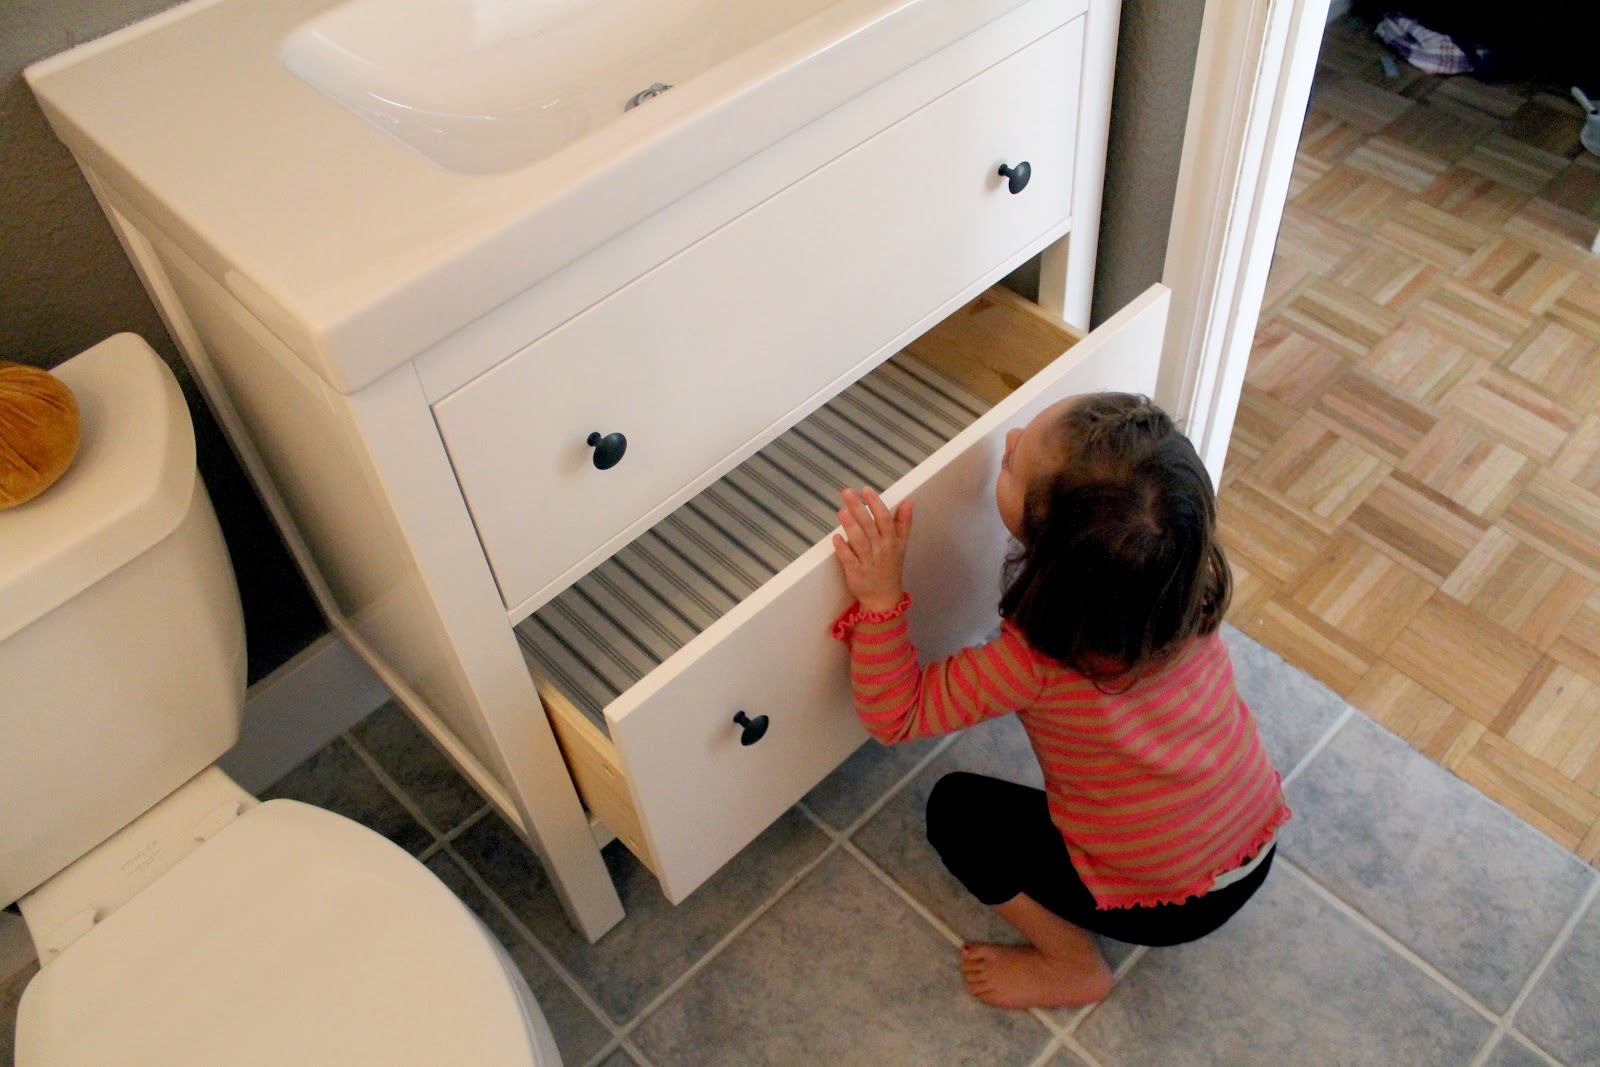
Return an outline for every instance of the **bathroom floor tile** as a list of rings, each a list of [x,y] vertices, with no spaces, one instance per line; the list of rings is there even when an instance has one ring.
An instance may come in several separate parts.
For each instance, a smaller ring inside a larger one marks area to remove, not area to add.
[[[618,842],[606,847],[604,857],[626,912],[625,919],[594,944],[589,944],[570,925],[541,866],[500,818],[486,818],[453,841],[453,847],[484,879],[519,918],[618,1024],[627,1022],[828,846],[827,838],[811,821],[791,810],[677,907],[668,902],[654,877]]]
[[[0,1066],[9,1067],[13,1063],[15,1054],[15,1034],[18,1009],[23,992],[27,985],[38,972],[38,964],[34,963],[0,981]]]
[[[1592,902],[1571,935],[1520,1008],[1514,1020],[1517,1029],[1561,1062],[1573,1065],[1600,1064],[1600,900]]]
[[[438,750],[404,710],[391,701],[355,726],[350,733],[397,784],[438,833],[444,836],[486,805],[484,800]]]
[[[912,770],[924,758],[946,739],[934,738],[890,746],[869,738],[847,761],[815,787],[803,799],[803,803],[817,816],[836,829],[842,830],[848,827]]]
[[[1331,728],[1347,707],[1345,700],[1330,688],[1288,663],[1254,639],[1227,623],[1221,629],[1230,651],[1238,691],[1256,718],[1264,746],[1280,773],[1287,775]]]
[[[1575,909],[1596,875],[1562,848],[1362,715],[1351,720],[1288,787],[1288,800],[1296,815],[1280,836],[1283,854],[1341,899],[1372,920],[1491,1009],[1506,1011]]]
[[[296,800],[341,814],[378,832],[415,856],[433,843],[433,836],[413,818],[342,738],[337,738],[260,794],[262,800],[281,798]]]
[[[988,1008],[968,995],[957,966],[958,951],[848,853],[835,852],[633,1031],[633,1040],[654,1064],[693,1064],[697,1067],[814,1064],[856,1065],[981,1063],[987,1065],[1032,1064],[1053,1038],[1031,1014]]]
[[[1547,1061],[1509,1034],[1504,1035],[1484,1062],[1483,1067],[1547,1067]]]
[[[611,1031],[584,1003],[471,880],[459,863],[445,852],[434,855],[427,865],[487,927],[505,949],[527,982],[550,1027],[564,1063],[583,1065],[612,1039]]]
[[[1492,1024],[1316,893],[1293,871],[1276,867],[1259,892],[1225,927],[1196,943],[1149,951],[1074,1033],[1083,1045],[1104,1067],[1278,1067],[1287,1064],[1355,1064],[1460,1067],[1469,1063],[1492,1029]]]

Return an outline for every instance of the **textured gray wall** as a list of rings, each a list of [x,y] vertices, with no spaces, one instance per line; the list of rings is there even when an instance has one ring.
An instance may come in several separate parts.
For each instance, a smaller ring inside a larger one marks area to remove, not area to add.
[[[0,0],[0,205],[0,358],[49,368],[115,332],[132,331],[144,336],[171,365],[185,388],[196,425],[201,471],[222,520],[244,600],[253,680],[286,660],[326,629],[315,605],[196,390],[162,324],[70,156],[52,134],[19,73],[27,64],[172,5],[172,0]],[[1204,0],[1124,0],[1093,311],[1096,324],[1161,277]],[[1037,292],[1036,261],[1010,280],[1017,288]]]
[[[1123,0],[1095,288],[1091,322],[1098,324],[1161,278],[1205,0]]]
[[[253,680],[272,670],[327,629],[308,591],[200,396],[157,314],[68,151],[55,138],[20,74],[24,66],[169,6],[173,0],[0,0],[0,206],[0,359],[49,368],[119,331],[141,334],[163,357],[181,381],[195,422],[199,468],[224,528],[244,602],[250,655],[249,676]]]

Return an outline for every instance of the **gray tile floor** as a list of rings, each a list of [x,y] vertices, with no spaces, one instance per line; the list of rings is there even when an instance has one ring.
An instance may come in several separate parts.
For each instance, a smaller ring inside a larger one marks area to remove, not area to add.
[[[965,994],[956,965],[961,939],[1007,937],[1009,932],[945,873],[921,835],[921,805],[937,776],[957,767],[1037,781],[1038,772],[1019,728],[1005,720],[952,738],[894,749],[869,744],[680,907],[668,906],[650,875],[617,844],[605,853],[629,914],[595,946],[573,933],[536,862],[395,707],[384,708],[304,763],[269,791],[336,810],[375,828],[424,860],[504,941],[543,1006],[568,1065],[1036,1065],[1040,1067],[1232,1065],[1600,1065],[1600,876],[1541,834],[1412,750],[1313,680],[1230,628],[1241,689],[1252,704],[1295,811],[1272,875],[1255,901],[1219,932],[1193,945],[1155,951],[1105,943],[1120,980],[1108,1000],[1090,1009],[1021,1013],[985,1008]],[[10,1063],[10,1023],[25,975],[0,983],[0,1063]]]

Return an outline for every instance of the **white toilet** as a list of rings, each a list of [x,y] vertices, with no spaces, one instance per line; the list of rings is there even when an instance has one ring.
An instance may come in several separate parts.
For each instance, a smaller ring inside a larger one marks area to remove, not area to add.
[[[491,934],[426,867],[381,836],[343,817],[289,800],[258,803],[211,764],[238,738],[244,691],[244,636],[239,601],[223,539],[195,465],[193,434],[179,386],[160,359],[134,335],[117,335],[55,369],[78,399],[83,431],[79,454],[61,481],[31,502],[0,513],[0,906],[18,900],[43,965],[20,1003],[16,1041],[17,1067],[231,1065],[506,1065],[548,1067],[561,1063],[548,1027],[523,979]]]

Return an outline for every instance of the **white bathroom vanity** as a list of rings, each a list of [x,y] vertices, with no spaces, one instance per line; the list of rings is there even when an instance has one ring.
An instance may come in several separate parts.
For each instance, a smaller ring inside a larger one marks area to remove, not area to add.
[[[688,895],[866,740],[851,710],[845,650],[827,631],[847,600],[829,544],[839,487],[872,483],[920,508],[907,577],[922,651],[943,654],[992,630],[1006,540],[991,493],[1005,432],[1060,396],[1096,389],[1154,390],[1168,297],[1158,286],[1085,336],[1103,172],[1118,0],[379,0],[194,0],[28,69],[27,77],[61,139],[70,147],[332,623],[542,859],[576,927],[594,940],[623,915],[599,848],[615,834],[652,870],[673,902]],[[991,286],[1043,252],[1040,305]]]

